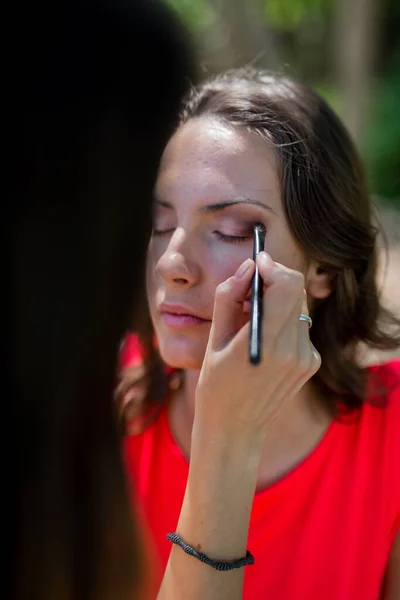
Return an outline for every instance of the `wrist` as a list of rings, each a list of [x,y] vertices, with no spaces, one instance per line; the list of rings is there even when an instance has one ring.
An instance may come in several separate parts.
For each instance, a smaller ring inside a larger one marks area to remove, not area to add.
[[[246,435],[242,432],[236,432],[226,431],[223,426],[213,427],[200,418],[196,415],[194,420],[191,439],[191,461],[198,457],[202,460],[206,458],[215,461],[225,467],[229,467],[230,464],[250,469],[251,472],[258,471],[263,451],[264,443],[264,436],[250,435]]]
[[[201,547],[203,552],[214,560],[236,560],[244,556],[246,552],[250,516],[258,477],[259,459],[256,453],[238,452],[238,446],[215,440],[209,440],[202,446],[197,438],[191,453],[189,473],[185,497],[177,531],[186,542],[196,547]]]
[[[197,487],[203,483],[210,489],[213,485],[220,487],[222,482],[226,488],[232,488],[239,485],[243,491],[243,495],[254,496],[262,453],[262,444],[255,443],[253,439],[249,444],[244,438],[238,436],[233,439],[221,432],[214,432],[198,427],[193,427],[190,458],[189,482],[195,477]]]

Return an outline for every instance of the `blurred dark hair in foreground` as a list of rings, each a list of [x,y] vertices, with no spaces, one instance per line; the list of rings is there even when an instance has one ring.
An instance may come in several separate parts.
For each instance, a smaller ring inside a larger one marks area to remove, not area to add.
[[[180,98],[192,76],[192,60],[182,31],[170,14],[156,2],[64,0],[60,2],[18,3],[5,9],[2,21],[12,40],[3,76],[7,128],[4,147],[7,155],[5,187],[9,187],[7,206],[7,296],[4,368],[7,388],[5,426],[10,433],[7,460],[11,459],[5,495],[9,502],[5,514],[11,536],[3,541],[9,560],[10,598],[73,600],[134,598],[138,574],[140,549],[135,546],[130,507],[120,457],[119,436],[112,402],[118,345],[127,326],[135,291],[141,285],[146,243],[151,225],[151,195],[160,153],[174,126]]]

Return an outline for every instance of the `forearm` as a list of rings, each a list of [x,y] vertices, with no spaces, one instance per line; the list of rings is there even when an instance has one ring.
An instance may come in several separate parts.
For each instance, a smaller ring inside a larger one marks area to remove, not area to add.
[[[210,558],[221,561],[233,561],[245,556],[246,552],[250,517],[258,471],[259,457],[257,452],[250,452],[240,442],[233,444],[207,439],[197,437],[192,444],[191,461],[188,482],[177,530],[182,539],[187,543]],[[209,600],[238,600],[242,598],[244,568],[224,572],[218,571],[185,554],[181,548],[173,546],[161,589],[157,600],[199,600],[205,598]]]

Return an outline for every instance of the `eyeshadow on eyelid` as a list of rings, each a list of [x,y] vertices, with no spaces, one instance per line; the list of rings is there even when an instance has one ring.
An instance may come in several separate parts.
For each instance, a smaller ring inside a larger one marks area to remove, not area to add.
[[[256,224],[262,222],[260,219],[248,220],[232,218],[225,218],[218,221],[221,225],[242,229],[247,232],[253,230]],[[267,226],[263,223],[265,227]]]

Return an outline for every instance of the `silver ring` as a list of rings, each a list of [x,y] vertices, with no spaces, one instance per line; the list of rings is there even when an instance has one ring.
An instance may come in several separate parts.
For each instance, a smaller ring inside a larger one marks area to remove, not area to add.
[[[312,319],[308,315],[301,313],[299,317],[299,320],[302,321],[307,322],[310,329],[312,326]]]

